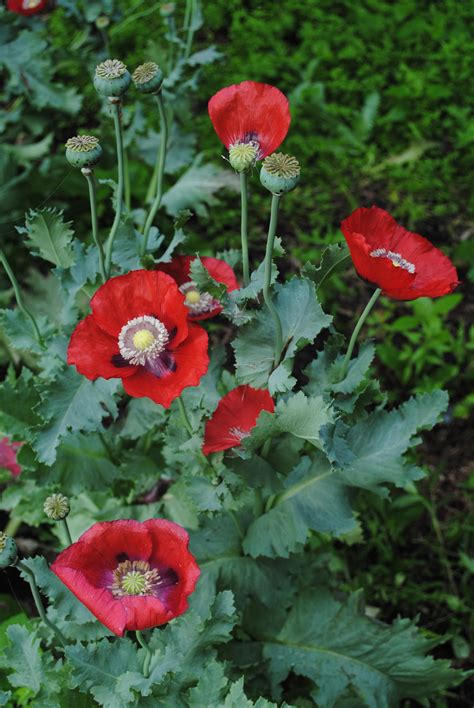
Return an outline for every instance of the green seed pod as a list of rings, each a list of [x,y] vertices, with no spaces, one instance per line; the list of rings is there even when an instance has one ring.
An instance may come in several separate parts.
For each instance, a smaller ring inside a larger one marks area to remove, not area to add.
[[[85,135],[83,136],[76,136],[68,139],[66,143],[66,158],[73,167],[82,168],[88,168],[92,167],[98,163],[102,154],[102,150],[97,137]]]
[[[157,64],[153,62],[147,62],[137,67],[133,73],[132,77],[136,88],[139,91],[146,94],[153,93],[158,93],[161,89],[163,78],[163,72]]]
[[[16,543],[12,537],[8,536],[4,533],[0,531],[0,568],[6,568],[15,564],[18,554]]]
[[[94,86],[97,92],[102,96],[119,98],[126,92],[131,82],[131,76],[127,69],[126,65],[118,59],[108,59],[97,66],[95,71],[94,82]]]
[[[280,195],[288,192],[295,188],[300,179],[300,166],[295,157],[281,153],[274,153],[264,159],[260,174],[260,180],[263,186],[276,195]]]
[[[251,168],[255,163],[258,158],[259,148],[258,144],[252,141],[248,143],[235,143],[229,147],[229,162],[235,171],[239,173],[244,172]]]
[[[47,498],[44,503],[43,509],[47,517],[53,520],[57,521],[65,519],[68,515],[70,511],[69,499],[65,496],[59,493],[55,493]]]

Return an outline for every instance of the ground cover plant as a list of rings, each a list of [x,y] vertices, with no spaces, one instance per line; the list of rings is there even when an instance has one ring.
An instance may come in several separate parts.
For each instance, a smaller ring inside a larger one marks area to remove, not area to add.
[[[450,379],[431,361],[436,379],[414,396],[389,396],[376,380],[377,361],[397,369],[399,359],[380,359],[364,325],[372,310],[379,332],[395,328],[393,308],[413,307],[419,318],[402,329],[420,337],[427,308],[448,312],[457,295],[458,275],[450,260],[419,235],[406,230],[381,207],[347,209],[337,244],[280,274],[276,268],[291,260],[292,243],[281,229],[308,177],[295,157],[278,151],[284,138],[298,130],[292,102],[275,86],[249,80],[208,94],[207,131],[223,141],[212,157],[221,167],[197,159],[178,106],[191,107],[183,75],[197,81],[187,32],[176,33],[176,21],[188,28],[199,25],[198,5],[189,2],[186,18],[165,5],[160,15],[169,35],[169,52],[160,66],[141,55],[131,71],[113,55],[101,57],[85,97],[96,89],[102,109],[94,130],[65,135],[66,157],[75,172],[74,194],[83,194],[77,219],[51,204],[28,211],[18,233],[38,264],[36,302],[19,283],[15,253],[1,256],[16,306],[4,309],[2,325],[10,361],[1,389],[1,464],[6,470],[2,506],[11,516],[0,542],[9,580],[17,588],[20,574],[30,584],[39,620],[7,604],[2,630],[2,700],[5,705],[67,705],[74,699],[86,705],[390,705],[424,703],[449,706],[469,675],[429,655],[444,638],[410,620],[378,610],[381,603],[395,606],[411,572],[410,557],[376,589],[383,569],[369,557],[376,541],[361,546],[361,535],[384,536],[389,573],[405,530],[427,505],[417,487],[424,474],[413,452],[422,431],[434,427],[448,411],[448,396],[439,388]],[[224,185],[233,190],[230,198],[241,205],[233,248],[195,247],[197,234],[187,209],[214,214],[213,192]],[[337,332],[337,308],[330,302],[348,290],[340,275],[342,266],[361,277],[346,338]],[[453,588],[442,600],[460,616],[465,611],[450,557],[439,557]],[[261,246],[249,249],[248,224],[262,211],[269,228]],[[22,524],[40,528],[32,546],[17,533]],[[450,636],[457,659],[467,658],[462,633]],[[469,547],[460,546],[466,586],[472,573]],[[428,508],[435,529],[438,514],[433,503]],[[364,590],[377,607],[364,607]],[[209,51],[195,63],[217,58]],[[62,150],[55,158],[68,170]],[[142,176],[148,164],[149,188]],[[322,307],[319,298],[334,293]]]

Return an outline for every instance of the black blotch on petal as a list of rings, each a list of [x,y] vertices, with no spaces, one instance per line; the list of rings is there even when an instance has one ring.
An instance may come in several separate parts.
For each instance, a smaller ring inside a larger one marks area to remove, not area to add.
[[[127,553],[123,552],[116,555],[116,559],[117,563],[121,563],[125,561],[129,560]]]
[[[114,354],[111,358],[111,363],[118,368],[122,368],[128,366],[129,366],[129,362],[120,354]]]

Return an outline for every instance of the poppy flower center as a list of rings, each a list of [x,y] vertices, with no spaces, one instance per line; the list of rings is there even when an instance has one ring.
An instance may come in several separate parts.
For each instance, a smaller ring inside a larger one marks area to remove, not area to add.
[[[181,293],[185,295],[185,305],[190,309],[190,315],[198,315],[209,312],[214,309],[220,304],[217,300],[213,298],[211,294],[206,292],[201,293],[194,282],[190,280],[190,282],[183,284],[179,289]]]
[[[127,560],[119,564],[113,573],[113,582],[110,589],[115,598],[119,598],[133,595],[144,596],[156,594],[156,587],[160,582],[160,576],[157,570],[151,568],[149,563],[145,561],[131,561]]]
[[[242,172],[253,166],[258,159],[260,150],[259,143],[252,140],[249,142],[237,142],[229,146],[229,161],[232,167],[238,172]]]
[[[370,252],[370,256],[376,258],[380,257],[389,259],[394,267],[399,267],[407,271],[412,274],[414,274],[416,270],[414,264],[403,258],[401,254],[388,250],[384,248],[379,248]]]
[[[246,431],[241,428],[237,427],[234,427],[229,430],[230,435],[238,439],[239,443],[245,438],[249,436],[250,432],[251,431]]]
[[[42,0],[24,0],[23,5],[23,9],[26,10],[33,9],[37,7],[41,4]]]
[[[169,340],[169,335],[168,331],[162,322],[155,317],[146,315],[132,319],[121,329],[118,339],[120,353],[124,359],[135,365],[144,365],[148,362],[153,361],[165,348]]]

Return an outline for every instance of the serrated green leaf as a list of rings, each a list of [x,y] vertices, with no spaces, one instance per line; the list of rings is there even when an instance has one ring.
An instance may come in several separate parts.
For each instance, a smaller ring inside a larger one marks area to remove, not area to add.
[[[101,425],[102,419],[109,415],[115,416],[117,412],[117,406],[114,397],[118,387],[118,381],[99,379],[95,381],[90,381],[76,372],[72,367],[61,373],[55,382],[41,393],[41,403],[37,406],[36,411],[46,423],[41,426],[32,445],[37,454],[39,461],[49,465],[53,464],[56,459],[56,449],[62,437],[69,431],[95,432]]]
[[[31,352],[35,354],[41,354],[43,351],[37,339],[36,334],[31,321],[19,308],[14,309],[0,310],[0,326],[8,339],[12,347],[18,351]],[[53,327],[46,317],[42,316],[35,319],[42,336],[47,338],[53,332]]]
[[[0,385],[0,422],[1,428],[4,432],[24,440],[31,438],[31,430],[41,422],[41,417],[34,411],[41,399],[33,384],[34,376],[28,369],[23,368],[21,374],[16,380],[6,379]]]
[[[26,246],[32,251],[33,255],[37,255],[59,267],[68,268],[74,264],[74,253],[72,249],[72,240],[74,233],[70,227],[70,223],[64,223],[63,212],[52,208],[46,208],[35,211],[31,210],[26,216],[25,227],[17,230],[27,235]]]
[[[193,281],[194,281],[201,292],[208,292],[215,298],[220,301],[227,293],[227,286],[223,283],[217,281],[211,277],[207,269],[203,264],[198,255],[191,263],[190,268],[190,272]]]
[[[223,665],[216,661],[212,661],[203,668],[202,674],[196,686],[187,691],[186,704],[190,708],[207,708],[214,705],[222,705],[222,695],[229,682],[225,674]]]
[[[327,246],[322,252],[320,264],[318,268],[308,261],[301,270],[301,274],[310,280],[315,284],[318,290],[324,281],[329,277],[336,268],[350,256],[346,243],[339,243]]]
[[[364,342],[360,348],[357,357],[351,359],[347,372],[345,376],[341,381],[340,374],[344,355],[339,354],[341,339],[337,336],[329,339],[326,343],[323,351],[319,352],[317,358],[306,368],[305,373],[311,381],[305,386],[305,391],[313,395],[320,395],[324,393],[345,394],[353,393],[364,380],[375,355],[375,348],[372,342],[368,341]]]
[[[333,470],[324,455],[320,454],[313,460],[305,457],[284,482],[285,491],[279,495],[272,509],[256,519],[249,527],[243,545],[244,551],[254,557],[262,555],[269,557],[286,557],[306,541],[310,530],[333,534],[339,536],[354,529],[356,525],[348,499],[347,487],[338,474]]]

